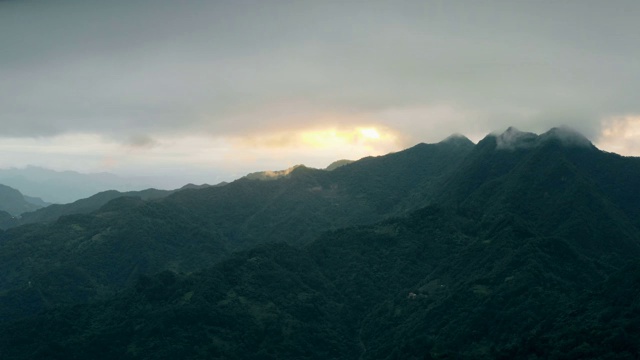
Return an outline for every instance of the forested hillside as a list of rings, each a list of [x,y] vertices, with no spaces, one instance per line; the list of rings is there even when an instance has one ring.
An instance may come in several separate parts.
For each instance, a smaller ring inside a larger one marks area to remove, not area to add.
[[[103,206],[110,201],[122,197],[136,197],[145,200],[149,200],[158,199],[170,195],[176,191],[149,189],[140,191],[121,192],[112,190],[101,192],[87,198],[78,200],[68,204],[52,204],[44,208],[39,209],[21,214],[20,218],[15,226],[34,223],[47,223],[52,222],[65,215],[86,214],[99,210]]]
[[[222,187],[184,190],[160,199],[117,198],[91,214],[64,216],[52,223],[16,227],[0,234],[1,357],[11,359],[46,358],[199,359],[287,358],[348,359],[608,358],[635,359],[640,355],[640,194],[640,160],[600,151],[579,134],[556,128],[540,136],[511,129],[501,135],[489,135],[477,144],[456,136],[438,144],[423,144],[387,156],[363,159],[328,172],[300,167],[273,181],[242,179]]]
[[[14,318],[37,309],[92,300],[114,292],[124,286],[132,284],[139,275],[156,273],[165,270],[188,272],[212,265],[233,251],[268,242],[285,242],[298,245],[309,243],[324,231],[357,224],[371,223],[425,205],[433,184],[441,180],[473,147],[471,141],[458,139],[437,144],[422,144],[402,152],[376,158],[370,158],[330,171],[299,167],[287,177],[273,181],[241,179],[225,186],[183,190],[169,196],[151,201],[144,201],[137,197],[122,197],[112,200],[95,212],[64,216],[51,224],[34,224],[10,229],[0,235],[0,268],[6,276],[0,276],[0,305],[0,317]],[[98,202],[114,193],[102,193],[86,200],[33,213],[33,217],[54,213],[58,210],[80,209]],[[407,173],[401,178],[395,176],[399,172]],[[18,310],[11,304],[20,304]]]

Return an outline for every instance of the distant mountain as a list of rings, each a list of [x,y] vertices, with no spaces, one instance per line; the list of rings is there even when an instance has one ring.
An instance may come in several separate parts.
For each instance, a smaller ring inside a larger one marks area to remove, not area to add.
[[[45,203],[41,199],[26,197],[19,191],[11,187],[0,184],[0,210],[5,211],[11,215],[16,216],[26,212],[35,210],[41,208]]]
[[[101,192],[85,199],[81,199],[69,204],[54,204],[34,211],[21,214],[17,225],[36,223],[45,223],[52,222],[65,215],[82,214],[87,214],[97,210],[112,200],[122,197],[133,197],[148,200],[159,199],[173,193],[178,190],[166,190],[149,189],[140,191],[121,192],[112,190]]]
[[[49,203],[68,203],[91,196],[99,192],[107,190],[132,191],[151,187],[145,184],[130,179],[122,178],[112,174],[106,173],[84,174],[71,171],[60,172],[32,166],[20,169],[15,168],[7,169],[0,169],[0,183],[5,184],[31,196],[38,197]]]
[[[329,171],[299,167],[272,181],[241,179],[220,187],[186,189],[152,201],[120,196],[89,214],[63,216],[53,223],[20,226],[0,233],[0,353],[7,359],[50,358],[246,358],[391,359],[636,358],[640,352],[640,260],[640,160],[600,151],[580,134],[561,127],[540,135],[510,130],[487,136],[477,144],[457,135],[437,144],[422,144],[386,156],[366,158]]]
[[[41,207],[45,207],[51,205],[51,203],[45,201],[38,197],[34,197],[28,196],[23,194],[24,200],[34,205]]]
[[[175,192],[190,189],[201,189],[211,187],[212,185],[205,184],[201,185],[187,184],[179,189],[173,190],[167,190],[149,189],[138,191],[121,192],[113,190],[104,191],[84,199],[81,199],[68,204],[50,204],[42,202],[39,198],[35,198],[25,197],[26,200],[33,202],[40,202],[46,204],[47,207],[32,211],[23,213],[17,218],[4,224],[0,223],[0,229],[5,229],[25,224],[53,222],[62,216],[78,214],[87,214],[96,211],[109,202],[120,197],[132,197],[139,198],[143,200],[153,200],[165,197]],[[223,186],[227,184],[223,182],[214,186]]]
[[[213,185],[211,185],[207,184],[204,184],[198,185],[190,183],[185,185],[180,188],[181,190],[188,189],[200,189],[209,187]],[[223,182],[216,185],[214,185],[213,186],[223,186],[227,184],[226,182]]]

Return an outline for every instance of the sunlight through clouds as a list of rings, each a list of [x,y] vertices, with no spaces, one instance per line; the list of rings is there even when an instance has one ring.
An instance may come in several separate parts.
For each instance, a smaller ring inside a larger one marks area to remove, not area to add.
[[[388,129],[383,130],[379,130],[375,127],[357,127],[353,129],[337,129],[313,131],[307,131],[300,134],[302,145],[309,145],[315,148],[333,148],[347,146],[372,150],[379,148],[385,148],[392,147],[397,144],[398,137],[394,132]]]
[[[373,139],[379,139],[380,137],[380,135],[378,131],[374,128],[362,128],[364,129],[359,129],[360,134],[366,138]]]
[[[491,132],[513,127],[538,133],[563,124],[581,132],[605,149],[627,155],[640,155],[636,121],[640,115],[637,98],[640,50],[637,44],[639,2],[630,0],[620,6],[593,1],[587,6],[574,6],[558,1],[475,2],[426,1],[380,2],[364,7],[361,1],[190,1],[178,4],[169,0],[89,2],[80,0],[38,1],[0,1],[0,80],[0,167],[39,166],[56,169],[155,177],[159,182],[173,176],[183,179],[172,184],[205,181],[231,180],[249,172],[285,169],[297,164],[323,168],[337,159],[353,159],[395,152],[422,143],[436,143],[457,132],[477,142]],[[615,114],[630,116],[600,121]]]
[[[364,157],[381,155],[400,150],[405,147],[402,134],[387,126],[369,124],[360,126],[355,125],[340,127],[328,126],[324,128],[314,128],[285,131],[275,131],[242,136],[224,138],[228,143],[228,155],[218,165],[226,171],[233,171],[237,175],[242,176],[238,169],[245,169],[252,171],[280,170],[300,164],[316,168],[324,168],[333,162],[342,159],[357,160]]]
[[[640,115],[629,115],[625,116],[621,116],[608,118],[602,121],[602,129],[600,138],[596,142],[597,147],[603,150],[631,156],[640,156]]]
[[[317,168],[324,168],[334,161],[342,159],[356,160],[363,157],[381,155],[402,149],[401,136],[397,131],[381,125],[364,125],[290,131],[275,131],[243,136],[182,135],[172,136],[163,135],[149,136],[137,135],[123,140],[92,134],[69,134],[50,137],[38,137],[27,139],[4,138],[0,142],[0,152],[13,154],[11,158],[0,159],[0,167],[7,168],[28,164],[58,170],[81,169],[85,172],[110,172],[124,176],[149,176],[162,177],[164,187],[171,188],[180,186],[189,181],[215,183],[221,181],[229,181],[255,171],[280,170],[299,164]]]

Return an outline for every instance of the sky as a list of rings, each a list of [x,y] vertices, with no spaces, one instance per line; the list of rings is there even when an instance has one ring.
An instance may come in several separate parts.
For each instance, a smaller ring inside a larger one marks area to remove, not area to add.
[[[123,176],[143,176],[154,180],[157,187],[177,187],[186,183],[213,183],[228,181],[253,171],[285,169],[299,163],[323,169],[336,159],[356,159],[400,150],[422,142],[437,142],[456,132],[477,141],[487,134],[514,126],[521,130],[542,133],[555,126],[569,126],[583,133],[599,148],[629,156],[640,156],[640,2],[635,0],[439,1],[317,1],[109,0],[0,0],[0,168],[35,166],[83,172],[109,172]]]

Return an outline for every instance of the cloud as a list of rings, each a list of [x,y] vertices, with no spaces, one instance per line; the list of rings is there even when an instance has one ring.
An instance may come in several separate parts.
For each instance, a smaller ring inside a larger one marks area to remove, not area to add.
[[[260,135],[253,135],[236,139],[242,145],[275,149],[296,148],[333,149],[340,147],[361,147],[378,152],[383,151],[380,147],[397,149],[401,146],[400,137],[394,130],[384,127],[366,126],[368,127],[342,128],[310,129],[298,132],[276,133]]]
[[[111,171],[122,174],[180,175],[182,183],[226,181],[253,171],[283,169],[299,163],[323,168],[334,160],[384,154],[422,142],[437,142],[456,132],[477,141],[488,133],[514,126],[526,132],[542,133],[561,124],[574,128],[608,150],[638,155],[635,120],[640,111],[636,94],[640,92],[640,51],[635,34],[640,33],[640,2],[621,0],[614,6],[600,1],[560,2],[449,2],[433,0],[362,1],[186,1],[179,4],[169,0],[115,0],[107,2],[62,0],[54,1],[3,1],[0,5],[0,149],[11,156],[0,159],[0,167],[29,164],[84,171]]]
[[[602,132],[596,143],[599,148],[608,151],[633,156],[640,156],[640,115],[635,114],[633,115],[619,116],[607,118],[602,121]]]
[[[102,167],[98,166],[108,154],[117,154],[122,146],[106,140],[100,136],[89,134],[76,134],[74,135],[63,135],[50,137],[18,138],[5,138],[0,143],[0,153],[12,155],[3,157],[0,163],[0,168],[17,167],[23,167],[28,164],[40,166],[56,170],[82,169],[85,173],[91,171],[98,172]]]
[[[504,133],[500,134],[496,134],[496,149],[513,150],[526,148],[530,148],[536,145],[536,141],[538,137],[536,134],[526,132],[522,132],[510,126]]]
[[[229,148],[237,159],[233,160],[236,164],[240,161],[247,165],[255,166],[259,170],[271,170],[298,164],[304,164],[312,167],[323,168],[338,159],[346,158],[356,160],[366,156],[381,155],[400,150],[406,147],[403,141],[403,136],[395,130],[385,126],[368,124],[359,126],[349,126],[347,122],[344,126],[321,127],[311,128],[295,131],[266,133],[259,135],[240,136],[227,139]],[[273,169],[265,166],[270,163],[278,164]]]
[[[151,148],[159,144],[158,143],[157,141],[151,137],[146,135],[134,135],[128,139],[127,144],[128,145],[132,148]]]
[[[418,141],[444,132],[488,131],[513,125],[528,131],[541,131],[564,123],[594,136],[600,128],[599,118],[612,114],[639,111],[633,94],[637,93],[640,51],[633,35],[640,30],[637,19],[640,4],[622,1],[613,6],[599,2],[525,3],[486,2],[461,4],[436,1],[369,2],[366,7],[357,1],[331,2],[212,2],[190,1],[179,6],[169,1],[112,1],[108,3],[63,0],[54,2],[15,2],[0,12],[0,43],[5,50],[0,56],[0,119],[4,136],[51,136],[68,133],[110,134],[125,140],[140,134],[157,135],[210,133],[219,136],[312,127],[320,114],[331,113],[350,119],[352,114],[385,114],[428,109],[422,119],[430,119],[430,109],[445,106],[455,112],[473,115],[461,120],[424,121],[408,132]],[[398,127],[389,119],[386,126]]]

